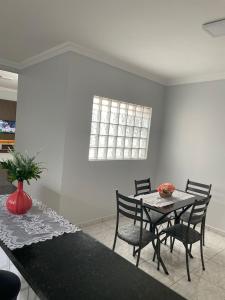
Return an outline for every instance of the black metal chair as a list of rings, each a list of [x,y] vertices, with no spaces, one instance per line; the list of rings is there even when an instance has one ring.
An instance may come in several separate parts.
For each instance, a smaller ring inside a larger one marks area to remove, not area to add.
[[[185,248],[186,252],[186,264],[188,279],[188,281],[191,281],[189,267],[189,258],[190,254],[189,245],[193,245],[195,243],[199,241],[200,243],[200,249],[202,265],[202,269],[205,270],[204,260],[203,255],[203,231],[204,227],[203,223],[206,216],[207,209],[211,196],[202,200],[195,201],[191,208],[190,214],[189,215],[188,224],[186,225],[180,223],[170,227],[163,230],[167,237],[169,236],[182,242]],[[191,229],[191,224],[196,222],[201,224],[200,232],[192,228]],[[174,242],[172,243],[170,250],[172,254]]]
[[[146,178],[148,179],[139,180],[135,180],[135,195],[142,195],[147,194],[151,192],[151,182],[150,178]]]
[[[161,224],[167,223],[167,227],[172,226],[170,217],[166,217],[161,220],[160,220],[163,216],[163,214],[157,212],[149,209],[147,209],[151,220],[151,222],[150,226],[156,229],[158,235],[157,225],[163,225]],[[135,195],[133,196],[136,196],[148,194],[151,192],[151,182],[150,178],[146,178],[148,179],[139,180],[135,180]],[[150,223],[146,216],[145,221],[145,228],[146,228],[148,223]],[[165,245],[167,241],[165,238]]]
[[[117,209],[117,215],[115,235],[113,246],[113,252],[115,249],[117,237],[124,241],[133,246],[135,252],[135,247],[138,247],[138,254],[136,264],[137,268],[138,266],[140,257],[141,249],[151,242],[152,242],[153,246],[159,257],[159,253],[160,249],[158,242],[155,246],[154,242],[157,237],[154,233],[147,230],[143,227],[143,203],[142,199],[138,200],[124,196],[116,191]],[[128,218],[139,222],[139,226],[135,224],[131,224],[122,226],[119,226],[119,220],[120,214]],[[158,269],[159,267],[159,261],[158,263]]]
[[[207,198],[209,197],[211,198],[210,194],[212,186],[211,184],[207,185],[208,184],[197,183],[199,182],[190,181],[188,178],[186,185],[185,192],[195,195],[198,195],[203,196]],[[186,211],[183,215],[182,213],[180,220],[183,222],[184,222],[188,223],[190,215],[190,211]],[[203,225],[203,247],[205,244],[205,224],[206,218],[204,218]],[[192,223],[194,230],[198,223],[196,222],[195,218],[193,218]]]

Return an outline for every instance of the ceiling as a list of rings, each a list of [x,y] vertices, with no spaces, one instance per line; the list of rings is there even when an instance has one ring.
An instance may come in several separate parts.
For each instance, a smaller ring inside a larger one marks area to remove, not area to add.
[[[18,1],[8,0],[1,3],[0,16],[0,35],[1,39],[0,54],[0,63],[4,65],[20,66],[29,59],[44,51],[68,41],[78,44],[95,53],[100,57],[110,58],[129,69],[136,70],[136,74],[147,74],[143,77],[150,77],[166,84],[171,84],[204,80],[225,78],[225,37],[213,38],[201,29],[202,24],[217,19],[225,18],[225,0],[219,0],[79,0],[37,0],[22,0]]]

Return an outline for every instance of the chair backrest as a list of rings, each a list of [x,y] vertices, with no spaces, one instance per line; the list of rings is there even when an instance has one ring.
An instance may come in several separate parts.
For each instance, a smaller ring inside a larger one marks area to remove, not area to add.
[[[210,183],[209,185],[196,182],[192,181],[191,182],[188,178],[186,185],[186,189],[185,190],[186,192],[191,194],[198,195],[206,197],[209,197],[210,195],[212,185]]]
[[[140,195],[147,194],[151,192],[151,182],[150,178],[146,178],[148,179],[139,180],[135,180],[135,196]]]
[[[210,201],[211,197],[211,196],[208,197],[201,200],[196,200],[192,206],[190,213],[189,219],[188,222],[188,229],[192,223],[193,225],[193,221],[196,223],[202,223],[204,219],[206,216],[208,205]]]
[[[119,217],[119,213],[120,214],[130,219],[131,219],[142,222],[141,223],[141,227],[142,227],[143,217],[143,201],[142,199],[138,200],[136,199],[130,198],[121,194],[117,191],[116,190],[117,208],[117,217]]]

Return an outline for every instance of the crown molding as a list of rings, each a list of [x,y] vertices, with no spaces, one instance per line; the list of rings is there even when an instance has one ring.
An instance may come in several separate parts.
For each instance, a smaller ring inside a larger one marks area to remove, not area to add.
[[[65,43],[61,44],[51,48],[36,55],[24,60],[20,63],[19,67],[21,70],[28,67],[39,63],[54,57],[59,55],[63,54],[72,50],[70,41]]]
[[[139,67],[115,58],[99,51],[96,51],[72,42],[66,42],[42,52],[39,54],[24,60],[21,62],[15,62],[4,59],[0,59],[0,65],[6,70],[18,72],[28,67],[39,63],[64,53],[71,52],[79,54],[104,63],[130,73],[155,82],[167,86],[171,86],[212,81],[221,80],[225,80],[225,72],[217,73],[205,74],[190,76],[174,78],[175,79],[166,79],[162,76],[160,76],[151,73]]]
[[[166,82],[165,83],[166,86],[172,86],[188,84],[199,83],[214,81],[223,80],[225,79],[225,72],[221,72],[221,73],[202,74],[200,75],[183,77],[170,80],[169,80]]]
[[[19,70],[20,68],[20,63],[19,63],[5,59],[1,59],[0,57],[0,66],[4,67],[4,69],[9,70],[13,69],[14,70]]]
[[[62,44],[45,51],[37,55],[25,60],[20,63],[19,68],[21,70],[28,67],[33,65],[44,61],[64,53],[73,52],[93,59],[107,64],[120,69],[139,76],[153,81],[164,85],[165,81],[162,77],[152,74],[138,67],[133,66],[132,64],[126,63],[120,60],[104,54],[99,51],[95,51],[88,48],[72,42],[67,42]]]

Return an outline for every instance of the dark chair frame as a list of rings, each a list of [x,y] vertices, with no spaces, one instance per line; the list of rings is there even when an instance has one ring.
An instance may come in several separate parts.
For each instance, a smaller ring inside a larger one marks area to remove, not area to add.
[[[151,192],[151,182],[150,178],[146,178],[148,179],[139,180],[135,180],[135,196],[140,195],[142,195],[147,194]]]
[[[143,195],[147,194],[151,192],[151,182],[150,178],[146,178],[148,179],[136,180],[135,181],[135,193],[134,197],[141,195]],[[146,220],[145,224],[145,228],[146,228],[148,223]],[[136,224],[136,220],[134,220],[134,224]]]
[[[120,238],[118,235],[119,231],[118,232],[119,226],[119,218],[121,214],[129,219],[131,219],[140,223],[139,230],[140,228],[139,243],[137,252],[138,254],[136,264],[137,268],[138,266],[141,252],[142,248],[146,246],[147,244],[143,245],[142,239],[143,233],[143,221],[143,212],[144,210],[143,205],[143,201],[142,199],[138,200],[123,195],[116,191],[117,214],[116,220],[116,224],[115,235],[112,249],[115,250],[116,243],[117,237]],[[148,243],[152,242],[153,247],[156,253],[158,260],[157,268],[159,271],[160,264],[161,264],[165,272],[168,273],[160,256],[160,244],[159,239],[156,235],[153,240],[148,242]],[[134,247],[135,245],[126,241],[125,241]],[[155,238],[157,241],[156,246],[155,243]],[[134,226],[138,226],[136,225],[134,224]]]
[[[211,196],[208,197],[202,200],[195,200],[194,204],[191,207],[190,215],[189,217],[188,224],[186,225],[181,224],[177,224],[169,228],[169,232],[165,228],[164,232],[168,236],[172,236],[174,240],[176,239],[180,240],[183,244],[185,248],[186,262],[188,281],[191,281],[189,266],[189,256],[192,257],[188,245],[192,246],[192,244],[198,241],[200,241],[200,251],[201,255],[202,269],[205,270],[205,267],[203,253],[203,238],[204,222],[206,215],[209,202],[210,202]],[[198,232],[193,228],[191,228],[193,217],[196,221],[196,218],[198,218],[198,224],[201,224],[200,229],[200,238],[192,243],[189,242],[189,237],[191,233],[191,232],[195,231]],[[176,237],[176,226],[183,226],[184,229],[185,227],[185,234],[183,240],[180,239]],[[170,250],[172,254],[174,243],[174,241],[172,242]]]
[[[199,182],[192,181],[188,179],[186,185],[185,192],[190,194],[197,195],[201,195],[205,197],[210,197],[211,199],[210,191],[211,193],[212,184],[206,185],[208,184],[197,183]],[[205,228],[206,218],[205,216],[203,223],[203,246],[205,246]],[[195,228],[197,224],[195,224],[193,228],[195,229]]]

